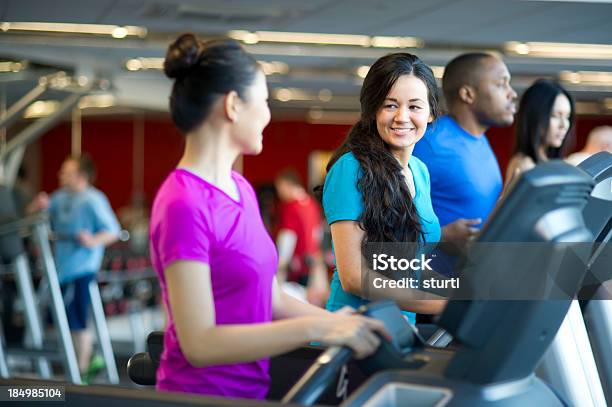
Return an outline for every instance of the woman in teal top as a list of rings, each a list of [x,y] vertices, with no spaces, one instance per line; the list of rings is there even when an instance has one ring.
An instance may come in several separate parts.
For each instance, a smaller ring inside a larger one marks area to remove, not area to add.
[[[361,249],[363,242],[407,242],[434,243],[440,241],[440,225],[431,203],[429,174],[425,165],[411,154],[416,142],[422,138],[427,127],[439,114],[435,79],[430,68],[417,57],[406,53],[394,53],[381,58],[372,65],[364,81],[360,95],[361,117],[351,130],[346,140],[336,151],[327,166],[328,171],[323,189],[323,205],[326,217],[331,229],[336,265],[327,306],[332,311],[347,305],[355,308],[368,301],[362,298]],[[446,300],[414,290],[406,289],[385,292],[407,312],[409,318],[414,322],[414,313],[439,314],[445,306]]]

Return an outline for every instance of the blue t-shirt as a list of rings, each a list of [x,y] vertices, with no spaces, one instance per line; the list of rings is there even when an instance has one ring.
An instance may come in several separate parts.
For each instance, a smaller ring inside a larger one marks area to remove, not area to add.
[[[105,195],[97,189],[91,186],[79,193],[73,193],[65,189],[58,190],[50,197],[49,214],[52,232],[58,237],[55,246],[55,257],[60,283],[64,284],[86,275],[96,273],[100,268],[104,252],[104,246],[98,246],[90,248],[82,246],[77,239],[78,232],[87,231],[92,234],[104,231],[118,234],[120,230],[119,224]]]
[[[330,225],[337,221],[345,220],[358,221],[364,209],[362,196],[358,189],[357,184],[362,172],[358,161],[351,152],[341,156],[334,164],[326,176],[323,191],[323,207],[327,221]],[[430,194],[430,182],[427,167],[417,158],[412,156],[408,162],[413,175],[415,190],[414,203],[420,218],[425,243],[434,243],[440,241],[440,225],[437,217],[433,209]],[[328,310],[335,311],[347,305],[356,308],[369,302],[364,299],[344,291],[341,285],[337,269],[332,278],[330,293],[326,306]],[[415,323],[415,313],[405,312],[412,323]]]
[[[495,206],[502,189],[502,176],[495,156],[485,135],[473,136],[460,127],[450,116],[443,116],[427,129],[425,136],[416,144],[413,154],[423,161],[428,168],[431,180],[431,196],[434,210],[438,217],[442,227],[460,218],[472,219],[481,218],[483,225]]]

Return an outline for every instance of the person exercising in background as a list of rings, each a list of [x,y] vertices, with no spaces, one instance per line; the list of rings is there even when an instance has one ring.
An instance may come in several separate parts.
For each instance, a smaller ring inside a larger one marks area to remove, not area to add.
[[[502,176],[498,163],[485,134],[490,127],[497,126],[503,127],[511,125],[514,117],[516,93],[510,85],[510,74],[504,62],[495,56],[484,53],[470,53],[461,55],[449,62],[445,69],[442,84],[448,110],[448,114],[439,118],[427,129],[427,133],[415,146],[413,154],[424,162],[431,176],[431,195],[434,209],[442,227],[442,240],[462,245],[478,232],[480,224],[485,222],[494,208],[502,190]]]
[[[351,314],[349,310],[334,314],[290,297],[280,289],[276,279],[278,257],[274,244],[263,223],[254,190],[246,179],[231,168],[240,154],[256,155],[262,151],[263,131],[270,120],[266,79],[256,60],[234,40],[222,39],[204,43],[191,34],[183,34],[169,46],[164,64],[165,75],[174,80],[170,98],[170,111],[174,123],[185,136],[184,153],[177,166],[167,177],[158,191],[153,205],[150,228],[150,243],[152,264],[158,276],[168,320],[156,384],[158,390],[193,393],[239,398],[264,399],[269,389],[269,358],[295,349],[314,341],[329,345],[346,345],[355,350],[358,358],[375,351],[380,341],[375,332],[389,337],[382,322]]]
[[[520,174],[533,168],[538,164],[549,160],[562,158],[564,146],[567,145],[575,120],[575,110],[573,98],[569,92],[558,83],[548,80],[538,80],[525,91],[520,102],[518,113],[516,118],[515,139],[515,150],[506,170],[506,180],[505,193],[508,187]]]
[[[612,153],[612,126],[600,126],[593,129],[588,135],[585,147],[579,151],[569,155],[566,159],[567,162],[573,165],[577,165],[591,156],[599,152],[604,151]]]
[[[96,358],[90,363],[93,347],[91,333],[87,330],[88,311],[90,303],[89,284],[94,279],[101,265],[105,248],[118,240],[120,227],[107,198],[103,193],[92,185],[96,171],[91,159],[87,154],[76,157],[68,157],[63,163],[58,175],[61,188],[52,194],[50,198],[42,191],[27,208],[28,213],[44,210],[48,210],[51,229],[55,238],[54,255],[64,299],[68,321],[84,382],[88,382],[102,366],[100,361]]]
[[[306,287],[306,298],[311,304],[323,307],[329,293],[329,285],[326,266],[323,261],[321,250],[322,232],[322,218],[320,206],[306,191],[298,174],[293,169],[285,169],[278,174],[275,180],[275,187],[280,201],[278,231],[276,243],[279,254],[279,268],[278,277],[281,282],[285,280],[296,282]]]

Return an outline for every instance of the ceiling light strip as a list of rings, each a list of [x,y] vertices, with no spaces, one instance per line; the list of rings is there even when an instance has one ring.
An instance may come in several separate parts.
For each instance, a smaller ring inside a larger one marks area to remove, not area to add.
[[[410,48],[423,47],[424,44],[422,40],[414,37],[371,36],[365,35],[343,34],[310,33],[298,32],[286,32],[258,31],[252,32],[241,30],[234,30],[227,33],[229,37],[243,42],[246,44],[256,44],[261,42],[276,43],[308,44],[325,45],[358,46],[362,47],[383,48]]]
[[[564,43],[530,42],[519,42],[513,41],[505,44],[505,48],[508,53],[530,57],[547,58],[572,59],[612,59],[612,45],[586,44]]]
[[[114,25],[92,24],[60,23],[24,22],[0,22],[0,30],[6,32],[17,31],[67,33],[76,34],[110,35],[116,38],[124,38],[129,36],[143,38],[147,36],[147,28],[136,26],[120,26]]]

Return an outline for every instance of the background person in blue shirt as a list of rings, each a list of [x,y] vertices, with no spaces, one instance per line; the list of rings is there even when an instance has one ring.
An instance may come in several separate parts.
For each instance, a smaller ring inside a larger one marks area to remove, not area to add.
[[[331,229],[336,265],[327,306],[328,310],[336,310],[346,305],[357,307],[366,302],[362,285],[361,262],[361,250],[363,242],[438,242],[440,237],[439,221],[431,206],[429,176],[426,166],[411,154],[415,144],[423,135],[428,125],[438,114],[436,83],[431,69],[416,56],[405,53],[395,53],[381,58],[373,64],[364,80],[360,96],[361,118],[353,127],[344,143],[336,150],[328,165],[323,191],[324,212]],[[385,292],[405,310],[412,312],[407,316],[414,322],[414,312],[438,315],[444,308],[447,301],[413,290],[404,289]],[[439,299],[415,299],[415,294],[421,294],[423,298]]]
[[[86,328],[90,301],[88,285],[100,268],[104,252],[104,248],[117,240],[120,229],[119,224],[105,195],[100,191],[91,185],[95,176],[95,168],[90,158],[86,154],[79,157],[69,157],[64,161],[58,174],[61,189],[53,193],[49,200],[45,193],[40,193],[30,206],[29,212],[48,209],[52,232],[56,239],[54,254],[69,324],[71,330],[81,372],[85,373],[88,368],[92,351],[92,337]]]
[[[446,66],[442,82],[449,115],[442,116],[431,125],[423,138],[415,147],[414,154],[426,164],[430,174],[433,206],[443,228],[442,240],[462,245],[479,230],[479,224],[484,223],[495,206],[502,190],[502,177],[496,158],[484,133],[490,127],[512,125],[514,117],[516,93],[510,85],[510,74],[504,62],[492,55],[484,53],[471,53],[458,56]]]

